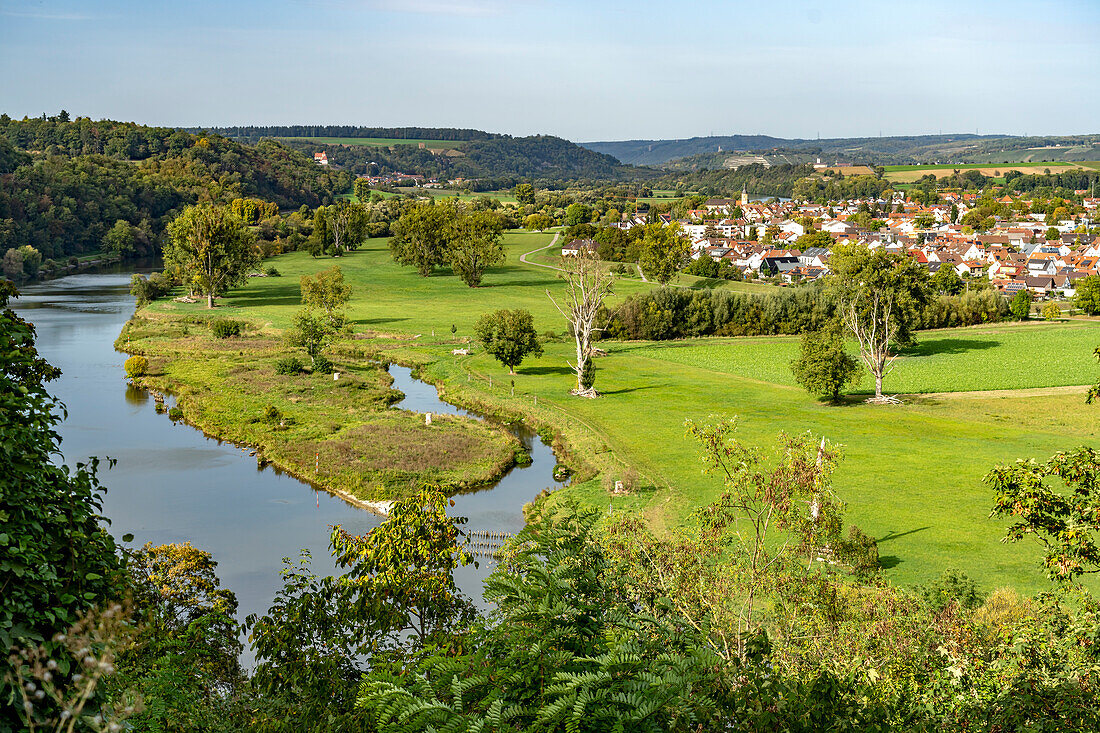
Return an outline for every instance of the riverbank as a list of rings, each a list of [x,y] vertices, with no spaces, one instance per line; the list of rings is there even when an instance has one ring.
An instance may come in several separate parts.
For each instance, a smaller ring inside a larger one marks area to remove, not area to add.
[[[389,407],[402,398],[385,369],[354,348],[334,350],[329,355],[339,376],[306,373],[277,375],[274,362],[293,353],[270,327],[250,322],[240,337],[214,339],[207,323],[218,313],[167,313],[139,309],[123,328],[115,344],[120,351],[149,358],[149,372],[133,381],[139,386],[173,395],[181,418],[211,436],[254,449],[257,459],[376,512],[380,502],[408,495],[427,482],[453,494],[492,484],[514,465],[528,461],[527,453],[516,438],[498,426],[457,415],[434,415],[429,425],[421,414]]]

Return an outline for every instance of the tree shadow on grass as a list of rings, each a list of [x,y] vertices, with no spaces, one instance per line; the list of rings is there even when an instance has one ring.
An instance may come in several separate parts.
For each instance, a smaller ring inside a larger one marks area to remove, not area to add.
[[[923,340],[913,347],[899,351],[900,355],[908,358],[930,356],[942,354],[959,354],[975,350],[985,350],[1001,346],[1000,341],[994,340],[963,339],[949,338],[940,338]]]
[[[564,366],[541,366],[537,367],[518,368],[517,373],[525,375],[535,375],[539,376],[548,375],[565,375],[576,374],[572,368]]]
[[[550,282],[545,279],[540,280],[521,280],[505,282],[495,282],[491,281],[483,282],[480,288],[526,287],[546,287]]]
[[[234,292],[231,301],[225,304],[240,307],[249,307],[283,305],[297,305],[301,303],[301,297],[300,286],[296,283],[266,288],[261,291],[242,291]]]
[[[880,556],[879,561],[880,567],[884,569],[891,569],[903,562],[896,556]]]
[[[364,325],[375,325],[406,321],[410,319],[406,318],[365,318],[363,319],[356,319],[347,321],[351,324]]]
[[[671,385],[665,384],[653,384],[644,386],[616,389],[618,390],[600,390],[597,385],[597,391],[602,395],[611,395],[626,394],[634,392],[667,387]]]
[[[901,537],[931,529],[931,526],[925,526],[899,533],[892,531],[889,532],[881,538],[879,538],[875,541],[879,544],[897,539]]]

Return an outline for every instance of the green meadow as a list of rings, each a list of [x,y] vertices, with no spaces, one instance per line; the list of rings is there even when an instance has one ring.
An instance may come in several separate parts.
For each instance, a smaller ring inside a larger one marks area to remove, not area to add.
[[[508,263],[487,273],[483,288],[469,289],[446,270],[427,278],[392,263],[384,240],[369,240],[362,249],[336,260],[292,252],[272,260],[284,277],[255,278],[220,301],[219,315],[244,318],[263,332],[284,328],[299,305],[298,276],[339,264],[354,292],[348,312],[357,345],[382,358],[415,365],[453,401],[522,417],[538,429],[553,433],[565,459],[580,470],[580,480],[553,496],[615,511],[639,512],[658,531],[690,524],[693,511],[718,496],[720,482],[702,474],[698,449],[685,435],[684,422],[737,416],[741,440],[770,450],[779,432],[810,432],[843,446],[843,458],[834,477],[834,489],[848,505],[847,519],[878,539],[882,562],[893,582],[921,583],[952,567],[963,569],[987,589],[1008,584],[1028,593],[1047,588],[1035,544],[1002,545],[1003,523],[988,519],[991,492],[981,479],[996,464],[1028,457],[1040,458],[1082,444],[1097,445],[1100,408],[1086,406],[1081,393],[1060,391],[1040,395],[976,394],[970,391],[1027,389],[1091,383],[1100,371],[1091,352],[1100,342],[1100,323],[1006,324],[918,334],[919,346],[901,357],[885,384],[890,393],[953,393],[911,397],[898,406],[873,406],[851,398],[840,406],[826,405],[794,385],[786,366],[798,350],[795,338],[703,339],[664,343],[604,342],[608,355],[597,360],[597,400],[578,399],[567,394],[573,379],[568,364],[573,346],[561,337],[567,325],[546,296],[564,288],[553,270],[519,263],[518,254],[546,246],[553,234],[511,232],[505,238]],[[542,357],[525,361],[515,376],[475,348],[472,356],[453,356],[452,323],[460,340],[472,335],[472,323],[484,312],[500,308],[528,308],[540,333],[555,332]],[[602,486],[629,468],[640,474],[639,487],[628,495],[611,497]],[[158,301],[154,312],[198,315],[202,306]],[[618,282],[614,301],[653,285],[625,278]]]

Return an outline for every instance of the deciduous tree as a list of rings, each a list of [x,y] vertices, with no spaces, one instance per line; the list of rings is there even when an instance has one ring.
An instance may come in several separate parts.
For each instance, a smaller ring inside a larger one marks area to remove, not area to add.
[[[301,299],[304,306],[321,310],[332,328],[337,329],[344,325],[343,307],[349,302],[352,292],[351,286],[345,283],[343,274],[338,264],[313,276],[302,275],[300,279]]]
[[[119,219],[104,237],[104,248],[113,255],[119,257],[125,257],[133,251],[135,243],[135,237],[132,225],[128,221]]]
[[[1077,281],[1075,285],[1074,306],[1080,309],[1086,314],[1091,316],[1100,315],[1100,275],[1093,275]]]
[[[597,394],[591,385],[593,378],[585,379],[592,355],[592,342],[604,328],[597,326],[597,319],[607,297],[613,291],[613,278],[595,254],[583,248],[577,255],[561,258],[559,278],[563,279],[567,287],[560,303],[547,289],[547,294],[556,308],[567,319],[576,344],[576,362],[572,365],[577,379],[577,386],[572,392],[578,396],[596,397]]]
[[[448,249],[453,233],[456,214],[454,206],[449,204],[419,203],[406,210],[393,226],[394,234],[388,243],[394,259],[398,264],[415,267],[419,274],[426,277],[447,261]]]
[[[286,332],[285,337],[288,344],[292,346],[302,347],[311,358],[311,362],[315,364],[324,346],[334,331],[327,317],[309,308],[303,308],[297,312],[293,318],[291,328]]]
[[[1092,448],[1082,447],[1071,451],[1057,453],[1047,461],[1019,460],[1010,465],[998,465],[986,475],[985,481],[993,487],[995,504],[990,516],[1007,517],[1013,521],[1006,534],[1005,541],[1016,542],[1028,537],[1036,539],[1044,550],[1043,566],[1051,580],[1066,584],[1077,584],[1083,575],[1100,572],[1100,458]]]
[[[811,393],[826,396],[834,403],[838,401],[840,392],[844,387],[858,383],[861,372],[859,361],[846,351],[842,332],[840,325],[802,334],[799,357],[791,362],[791,369],[797,382]]]
[[[530,312],[524,309],[508,310],[501,309],[481,316],[475,324],[474,331],[477,339],[481,342],[487,353],[491,354],[499,362],[508,367],[511,374],[515,374],[515,368],[529,355],[540,356],[543,352]]]
[[[458,215],[454,223],[452,236],[447,247],[447,258],[453,270],[465,284],[471,287],[479,286],[487,268],[502,264],[505,260],[505,255],[501,241],[503,227],[499,216],[491,211],[467,211]]]
[[[248,274],[260,261],[253,234],[243,222],[226,207],[209,204],[199,204],[186,208],[168,227],[170,239],[164,250],[165,267],[177,269],[188,284],[207,297],[208,308],[213,308],[215,296],[222,294],[230,288],[245,283]]]
[[[914,260],[903,254],[886,252],[885,248],[870,249],[862,245],[841,245],[835,248],[829,264],[833,272],[830,285],[838,302],[839,310],[844,326],[857,338],[861,359],[875,379],[875,401],[895,401],[882,395],[882,382],[897,357],[891,350],[893,342],[902,345],[913,343],[911,330],[919,320],[920,312],[927,303],[929,288],[927,271]]]
[[[663,223],[647,224],[641,242],[641,252],[639,262],[646,277],[666,285],[686,263],[691,250],[691,242],[677,222],[667,226]]]

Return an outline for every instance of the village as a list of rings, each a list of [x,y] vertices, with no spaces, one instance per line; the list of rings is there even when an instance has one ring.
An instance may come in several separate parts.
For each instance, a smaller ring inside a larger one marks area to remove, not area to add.
[[[1044,213],[1028,213],[1028,198],[1005,196],[996,200],[1020,215],[998,220],[984,234],[958,222],[978,203],[979,193],[944,192],[938,204],[925,206],[898,190],[887,199],[854,199],[830,205],[778,200],[750,201],[747,191],[738,199],[708,199],[701,208],[688,211],[687,219],[674,219],[669,213],[656,216],[661,223],[678,224],[692,241],[692,257],[726,261],[748,279],[770,279],[787,283],[812,281],[827,275],[831,244],[856,243],[911,255],[934,275],[942,268],[952,267],[964,282],[987,284],[1010,297],[1025,288],[1038,297],[1073,297],[1077,280],[1100,273],[1100,238],[1094,230],[1100,198],[1083,198],[1083,212],[1054,222]],[[869,211],[886,211],[875,230],[854,221]],[[613,226],[624,229],[648,223],[646,213],[638,213]],[[595,241],[566,244],[566,254],[583,246],[595,250]]]

